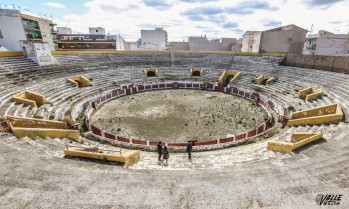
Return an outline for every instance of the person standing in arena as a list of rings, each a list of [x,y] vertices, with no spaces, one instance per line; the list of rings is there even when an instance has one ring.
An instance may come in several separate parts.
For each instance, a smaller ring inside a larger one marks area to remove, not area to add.
[[[157,146],[157,151],[159,155],[158,160],[159,161],[161,161],[161,159],[163,152],[162,142],[160,140]]]
[[[192,145],[192,142],[190,141],[188,141],[187,147],[188,159],[191,160]]]
[[[164,156],[163,155],[164,160],[166,160],[165,166],[166,165],[168,165],[169,153],[168,148],[167,150],[167,146],[164,146],[163,154]]]

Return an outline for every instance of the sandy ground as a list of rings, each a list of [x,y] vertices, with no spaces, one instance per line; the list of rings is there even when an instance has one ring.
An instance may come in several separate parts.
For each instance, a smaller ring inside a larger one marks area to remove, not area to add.
[[[261,107],[256,105],[250,101],[242,98],[222,93],[197,90],[160,90],[140,93],[120,98],[107,103],[93,115],[92,121],[96,126],[112,134],[131,138],[146,139],[150,140],[175,141],[198,140],[203,141],[225,137],[229,134],[238,134],[253,129],[264,122],[267,114]]]

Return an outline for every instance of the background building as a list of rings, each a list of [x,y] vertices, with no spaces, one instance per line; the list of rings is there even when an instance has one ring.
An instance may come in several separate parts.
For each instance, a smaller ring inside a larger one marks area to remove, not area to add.
[[[306,54],[320,55],[329,56],[349,56],[349,34],[335,34],[324,30],[320,30],[318,34],[309,34],[307,37],[306,44],[305,44],[303,53]]]
[[[241,51],[244,52],[256,52],[258,53],[260,49],[260,45],[262,33],[261,31],[246,31],[244,35],[243,34],[242,45]]]
[[[59,34],[57,36],[59,41],[58,44],[58,48],[61,50],[99,50],[97,49],[106,50],[124,50],[124,46],[123,39],[120,35],[106,35],[104,28],[99,27],[97,28],[89,28],[90,34],[61,34],[61,32],[71,32],[71,28],[64,28],[59,30]]]
[[[57,27],[57,30],[58,34],[72,34],[72,32],[71,28],[67,27]]]
[[[238,52],[241,51],[241,41],[243,40],[238,40],[235,38],[222,38],[218,39],[208,40],[206,36],[203,36],[199,37],[189,37],[189,41],[187,42],[170,42],[169,45],[171,50],[182,50],[203,51],[234,51]]]
[[[308,31],[295,25],[290,25],[286,26],[280,27],[272,29],[260,32],[261,31],[248,31],[244,34],[242,44],[242,52],[257,52],[261,53],[266,52],[276,52],[287,53],[302,54],[306,35]]]
[[[20,42],[21,41],[46,42],[48,43],[51,50],[54,50],[57,45],[56,34],[57,34],[56,25],[50,20],[39,17],[29,15],[20,13],[21,12],[17,10],[5,9],[0,9],[0,44],[6,48],[11,51],[21,51]]]
[[[155,30],[141,30],[141,42],[140,51],[141,49],[148,50],[167,50],[168,48],[168,35],[167,31],[163,30],[163,28],[155,28]]]

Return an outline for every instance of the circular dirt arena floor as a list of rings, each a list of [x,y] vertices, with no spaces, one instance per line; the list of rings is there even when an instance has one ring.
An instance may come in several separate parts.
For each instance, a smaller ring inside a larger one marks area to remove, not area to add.
[[[228,94],[198,90],[181,90],[170,90],[150,91],[123,97],[108,102],[95,112],[92,118],[92,123],[106,131],[115,135],[130,138],[153,140],[161,140],[165,142],[177,142],[191,140],[195,140],[206,141],[223,137],[229,134],[239,134],[255,128],[269,118],[267,112],[260,106],[246,99]]]

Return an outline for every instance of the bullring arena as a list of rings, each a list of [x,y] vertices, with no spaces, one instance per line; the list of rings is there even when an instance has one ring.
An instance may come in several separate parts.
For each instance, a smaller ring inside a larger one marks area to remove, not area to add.
[[[0,109],[1,121],[0,144],[1,166],[0,196],[1,208],[319,208],[316,199],[319,194],[343,195],[339,206],[322,206],[321,208],[349,208],[349,127],[347,122],[349,110],[349,74],[279,65],[281,55],[235,55],[227,53],[133,52],[116,53],[100,52],[71,52],[67,51],[53,55],[59,64],[42,68],[18,54],[3,54],[0,58]],[[131,153],[140,153],[129,161],[118,163],[66,156],[64,150],[74,151],[76,147],[105,150],[109,153],[118,153],[125,158]],[[159,138],[170,148],[169,165],[159,164],[155,150]],[[193,141],[193,161],[188,161],[185,150],[187,141]]]

